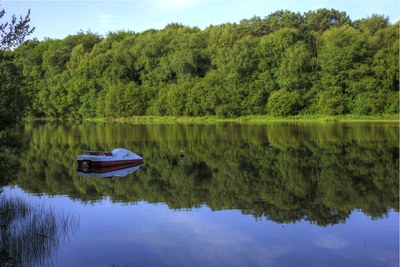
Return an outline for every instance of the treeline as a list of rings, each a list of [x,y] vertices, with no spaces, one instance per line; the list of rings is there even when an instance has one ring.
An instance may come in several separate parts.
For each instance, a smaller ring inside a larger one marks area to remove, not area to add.
[[[344,114],[374,115],[379,114],[395,114],[399,112],[399,22],[391,25],[387,17],[376,15],[363,19],[352,21],[346,13],[336,10],[321,9],[301,14],[288,11],[278,11],[263,18],[255,17],[240,22],[208,27],[204,30],[172,23],[161,30],[150,30],[139,33],[122,31],[109,33],[106,38],[90,32],[81,32],[61,40],[47,39],[43,41],[31,40],[12,51],[15,64],[21,68],[24,78],[24,100],[28,105],[27,114],[36,117],[119,117],[149,115],[190,116],[216,115],[226,117],[265,114],[280,116],[303,114],[337,115]]]
[[[257,218],[265,218],[281,223],[305,220],[322,225],[334,224],[345,221],[354,210],[360,210],[374,219],[382,217],[392,210],[399,211],[398,146],[398,128],[380,124],[352,126],[332,127],[305,125],[288,125],[287,135],[279,135],[284,125],[264,127],[229,125],[222,126],[180,125],[121,125],[87,124],[73,125],[48,123],[34,126],[26,124],[22,134],[31,140],[27,148],[21,156],[19,172],[16,179],[12,183],[29,192],[53,195],[67,195],[71,198],[84,202],[94,202],[109,196],[113,202],[135,203],[143,200],[152,203],[164,203],[174,209],[189,209],[206,205],[213,210],[238,209]],[[80,154],[82,148],[94,148],[107,149],[122,146],[144,155],[145,163],[138,171],[126,177],[106,179],[91,177],[81,177],[77,175],[76,155]],[[227,132],[232,133],[231,138],[225,139],[222,135]],[[184,157],[179,156],[179,150],[184,150]],[[314,138],[316,134],[321,138]]]

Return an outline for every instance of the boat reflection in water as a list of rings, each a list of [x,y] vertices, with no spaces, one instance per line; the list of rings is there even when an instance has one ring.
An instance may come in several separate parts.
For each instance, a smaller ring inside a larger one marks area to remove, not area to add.
[[[78,166],[77,174],[78,176],[91,177],[109,178],[112,177],[124,177],[134,172],[140,168],[143,164],[141,163],[139,164],[131,164],[115,166],[105,167],[93,167],[88,169],[81,167],[83,166]]]

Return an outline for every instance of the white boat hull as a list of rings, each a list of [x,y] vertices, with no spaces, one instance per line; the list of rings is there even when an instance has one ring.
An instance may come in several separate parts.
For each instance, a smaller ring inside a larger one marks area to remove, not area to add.
[[[78,155],[77,160],[78,166],[84,168],[97,168],[117,166],[139,164],[143,163],[143,158],[140,156],[128,150],[121,148],[117,148],[110,152],[104,152],[104,155],[93,155],[96,153],[92,152],[92,155]]]

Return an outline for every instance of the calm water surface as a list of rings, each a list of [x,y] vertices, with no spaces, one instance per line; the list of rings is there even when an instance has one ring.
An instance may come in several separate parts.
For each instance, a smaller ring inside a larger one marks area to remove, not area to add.
[[[219,124],[205,125],[143,125],[84,123],[80,124],[28,123],[16,129],[14,141],[2,142],[3,147],[19,157],[2,155],[3,184],[7,184],[1,195],[7,198],[21,198],[35,207],[50,207],[55,214],[74,218],[73,226],[68,228],[48,254],[40,254],[41,260],[27,258],[23,264],[58,266],[347,266],[399,266],[399,126],[395,123],[274,123],[262,125]],[[119,178],[113,173],[98,175],[77,173],[76,157],[84,149],[110,150],[116,147],[124,147],[144,156],[144,165],[126,171]],[[0,257],[12,255],[0,247]]]

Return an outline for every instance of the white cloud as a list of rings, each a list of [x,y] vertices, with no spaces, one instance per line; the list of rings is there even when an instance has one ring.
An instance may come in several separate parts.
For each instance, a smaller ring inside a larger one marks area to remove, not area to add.
[[[109,25],[113,24],[116,18],[116,16],[108,14],[104,14],[100,15],[99,19],[99,23],[103,25]]]
[[[163,0],[169,5],[175,7],[180,7],[185,6],[192,5],[196,4],[200,2],[199,0]]]
[[[153,4],[155,8],[170,9],[178,9],[182,8],[199,4],[202,0],[154,0],[153,3]]]
[[[346,247],[348,243],[346,240],[336,237],[332,235],[324,235],[314,241],[314,243],[317,247],[329,249],[338,249]]]

